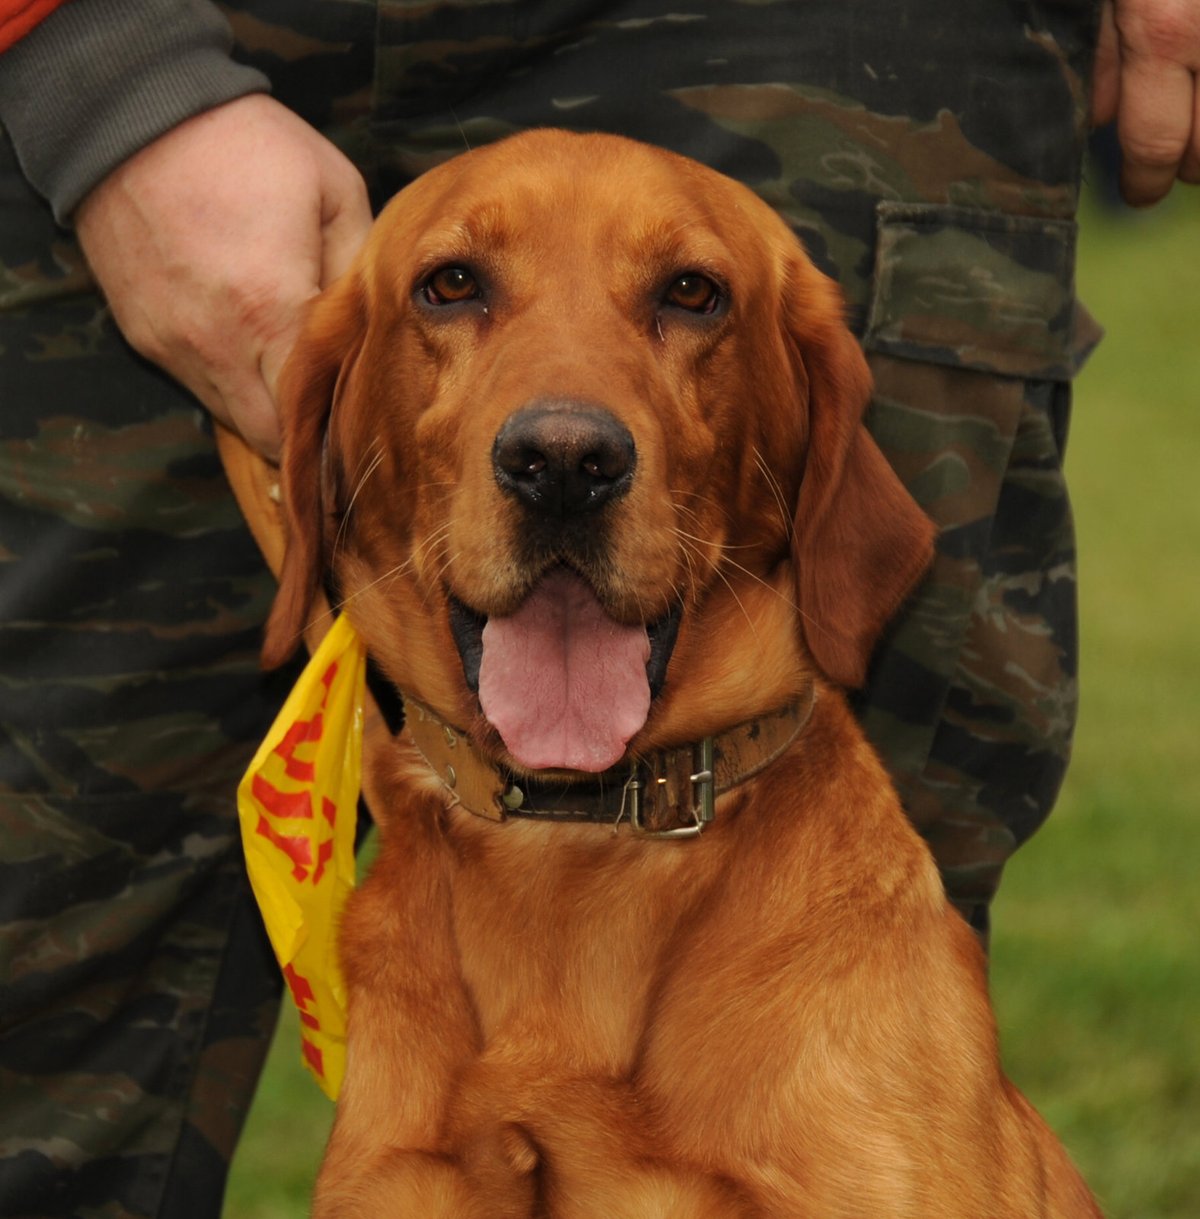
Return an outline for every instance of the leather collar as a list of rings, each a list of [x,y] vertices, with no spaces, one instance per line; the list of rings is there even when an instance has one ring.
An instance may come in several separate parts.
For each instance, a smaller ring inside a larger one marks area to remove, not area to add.
[[[465,732],[450,726],[410,696],[405,697],[407,729],[416,748],[450,793],[453,803],[478,816],[498,822],[513,816],[543,821],[609,823],[615,828],[626,819],[634,833],[657,837],[695,837],[713,818],[716,798],[759,773],[795,744],[810,720],[817,694],[813,683],[788,705],[691,744],[660,751],[596,774],[551,771],[545,776],[520,776],[492,764],[478,755]]]

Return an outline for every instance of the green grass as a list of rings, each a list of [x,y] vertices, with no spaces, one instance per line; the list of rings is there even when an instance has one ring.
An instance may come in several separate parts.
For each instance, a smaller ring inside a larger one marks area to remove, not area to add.
[[[293,1006],[286,1000],[253,1109],[250,1114],[232,1167],[223,1214],[228,1219],[300,1219],[308,1214],[313,1185],[333,1115],[333,1107],[300,1063],[299,1027]]]
[[[1175,199],[1169,211],[1116,219],[1090,212],[1084,216],[1078,291],[1110,332],[1077,383],[1068,465],[1080,545],[1082,708],[1073,763],[1060,804],[1047,826],[1010,865],[995,908],[992,981],[1008,1070],[1062,1135],[1112,1219],[1192,1219],[1200,1210],[1200,776],[1200,369],[1200,215],[1194,198]]]
[[[1090,211],[1084,217],[1079,273],[1079,294],[1110,332],[1078,381],[1068,464],[1081,547],[1082,709],[1074,762],[1059,806],[1047,825],[1010,865],[994,913],[992,989],[1009,1073],[1060,1132],[1112,1219],[1195,1219],[1200,1209],[1200,633],[1200,209],[1186,196],[1165,210],[1118,219]],[[299,1066],[295,1022],[287,1012],[234,1168],[225,1212],[228,1219],[294,1219],[307,1213],[307,1199],[332,1110]]]

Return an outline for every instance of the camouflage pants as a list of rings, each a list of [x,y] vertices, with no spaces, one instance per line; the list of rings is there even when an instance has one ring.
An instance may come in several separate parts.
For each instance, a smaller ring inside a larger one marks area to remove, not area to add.
[[[396,0],[240,0],[228,6],[242,56],[268,72],[279,98],[327,133],[360,164],[378,200],[460,148],[534,124],[612,130],[671,146],[750,183],[791,221],[821,266],[841,281],[878,380],[870,426],[942,533],[934,574],[879,653],[858,710],[941,865],[951,896],[981,933],[1004,861],[1048,814],[1067,762],[1075,697],[1073,539],[1061,468],[1072,372],[1090,336],[1073,302],[1074,221],[1096,4],[934,0],[663,3],[659,0],[443,3]],[[232,803],[234,783],[290,678],[263,679],[254,654],[271,587],[224,487],[201,410],[120,342],[73,244],[21,182],[5,150],[0,165],[0,938],[0,1216],[208,1216],[218,1214],[224,1174],[272,1026],[278,985],[243,883]]]

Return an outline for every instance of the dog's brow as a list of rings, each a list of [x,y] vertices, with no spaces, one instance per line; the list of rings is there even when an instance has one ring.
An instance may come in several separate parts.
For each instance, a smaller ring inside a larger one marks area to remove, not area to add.
[[[638,228],[630,230],[626,221],[627,240],[641,261],[662,271],[675,270],[706,270],[722,275],[728,263],[727,251],[703,219],[698,217],[685,218],[673,217],[659,219],[649,219]]]
[[[470,261],[511,248],[515,238],[512,220],[498,205],[475,208],[470,214],[426,233],[418,248],[418,262],[428,265],[457,260]]]

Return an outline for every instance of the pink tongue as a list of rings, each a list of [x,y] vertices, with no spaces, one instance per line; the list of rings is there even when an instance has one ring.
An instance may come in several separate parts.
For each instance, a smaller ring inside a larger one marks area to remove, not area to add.
[[[484,627],[478,694],[485,716],[501,735],[509,752],[521,764],[532,769],[555,768],[600,771],[618,762],[628,741],[645,723],[651,699],[645,668],[650,653],[644,626],[626,627],[609,618],[585,581],[565,569],[557,568],[542,579],[512,617],[490,617]]]

